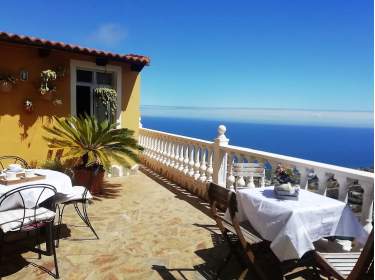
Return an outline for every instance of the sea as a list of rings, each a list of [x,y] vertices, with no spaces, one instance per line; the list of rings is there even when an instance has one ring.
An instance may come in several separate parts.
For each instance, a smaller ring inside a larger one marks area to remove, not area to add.
[[[182,118],[151,116],[143,116],[142,121],[143,127],[162,131],[211,141],[217,136],[217,129],[220,124],[224,124],[227,129],[226,135],[229,140],[229,144],[244,147],[285,155],[331,164],[352,168],[372,168],[374,165],[374,128],[362,127],[344,127],[308,125],[270,124],[245,122],[208,120],[194,118]]]

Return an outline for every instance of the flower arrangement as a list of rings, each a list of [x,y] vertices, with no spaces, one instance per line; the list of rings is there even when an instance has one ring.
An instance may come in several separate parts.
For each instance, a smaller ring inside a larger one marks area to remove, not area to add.
[[[281,185],[282,184],[290,183],[295,184],[297,180],[296,180],[294,172],[292,169],[286,169],[284,168],[279,164],[276,169],[275,172],[274,177],[274,181],[276,181],[276,183]]]
[[[51,82],[52,81],[56,80],[57,76],[56,72],[52,70],[48,69],[43,71],[42,71],[40,76],[41,78],[40,93],[43,95],[50,93],[52,93],[56,91],[56,86],[52,85]]]
[[[95,88],[94,91],[95,95],[102,103],[107,109],[105,114],[108,118],[110,112],[113,115],[115,115],[117,108],[117,94],[116,90],[109,88],[101,87],[99,88]]]
[[[33,103],[30,99],[26,99],[24,102],[24,108],[26,112],[31,113],[33,110]]]

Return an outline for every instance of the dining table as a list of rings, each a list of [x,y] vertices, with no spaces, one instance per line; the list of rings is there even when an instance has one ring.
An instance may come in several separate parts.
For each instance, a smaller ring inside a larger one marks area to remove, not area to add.
[[[306,190],[300,189],[298,199],[294,200],[286,200],[275,197],[273,185],[268,187],[238,189],[236,192],[238,207],[238,217],[240,221],[248,221],[256,231],[260,234],[262,238],[271,242],[270,247],[273,252],[280,261],[299,259],[307,252],[315,249],[314,242],[322,238],[336,236],[352,238],[363,244],[367,241],[368,234],[360,223],[358,219],[347,204],[341,201]]]
[[[33,181],[28,181],[15,184],[7,185],[2,185],[0,182],[0,197],[4,194],[19,187],[30,185],[39,184],[45,184],[52,185],[56,190],[57,195],[60,196],[69,195],[72,191],[72,182],[69,176],[61,172],[56,171],[47,169],[33,169],[33,172],[36,174],[45,176],[45,178],[39,180]],[[40,190],[30,188],[30,190],[25,189],[22,193],[25,205],[27,208],[35,206],[35,202],[39,199],[39,203],[40,204],[50,198],[55,194],[48,191],[44,191],[39,198],[40,192]],[[21,206],[21,198],[18,196],[14,196],[4,202],[6,203],[0,205],[0,211],[3,211]]]

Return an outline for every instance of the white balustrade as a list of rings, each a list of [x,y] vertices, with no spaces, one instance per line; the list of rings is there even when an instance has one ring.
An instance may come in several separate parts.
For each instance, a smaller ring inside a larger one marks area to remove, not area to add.
[[[230,188],[237,186],[247,186],[252,185],[252,179],[240,177],[236,179],[233,175],[233,162],[257,162],[271,166],[273,172],[279,164],[284,168],[290,168],[297,171],[299,175],[301,188],[308,188],[310,175],[314,173],[318,180],[318,192],[325,195],[330,181],[336,180],[338,186],[338,199],[347,202],[350,184],[357,181],[363,190],[363,198],[361,211],[358,215],[366,229],[370,231],[372,227],[374,184],[374,174],[369,172],[301,159],[252,149],[228,145],[229,139],[225,136],[226,128],[222,124],[218,129],[218,134],[214,141],[209,141],[162,132],[144,128],[139,128],[139,143],[143,146],[144,150],[141,155],[141,161],[151,168],[171,178],[191,190],[200,192],[204,197],[204,192],[207,182],[211,181]],[[264,180],[259,184],[264,186]]]

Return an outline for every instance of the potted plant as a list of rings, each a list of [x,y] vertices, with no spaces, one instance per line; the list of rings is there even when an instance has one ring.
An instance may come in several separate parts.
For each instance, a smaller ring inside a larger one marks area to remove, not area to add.
[[[117,93],[115,89],[103,87],[99,87],[94,89],[94,93],[95,95],[100,101],[104,106],[106,108],[105,113],[106,117],[111,117],[110,115],[114,116],[116,114],[117,104]]]
[[[54,125],[51,127],[44,126],[44,129],[51,135],[43,138],[49,142],[50,149],[64,149],[63,157],[70,159],[76,159],[73,168],[75,184],[86,186],[93,194],[97,194],[101,192],[105,171],[109,169],[112,162],[116,162],[127,167],[130,167],[129,159],[136,161],[138,160],[137,151],[142,150],[133,137],[134,132],[125,128],[116,128],[116,124],[106,121],[100,122],[94,117],[87,116],[83,117],[71,117],[60,119],[54,117]]]
[[[43,71],[42,71],[40,76],[41,78],[41,84],[39,89],[41,94],[43,98],[48,100],[52,100],[52,95],[56,90],[56,86],[55,86],[50,83],[55,80],[56,80],[57,76],[56,72],[52,70],[48,69]]]
[[[0,87],[1,91],[6,92],[12,91],[11,90],[15,84],[16,83],[16,79],[11,75],[0,75]]]

